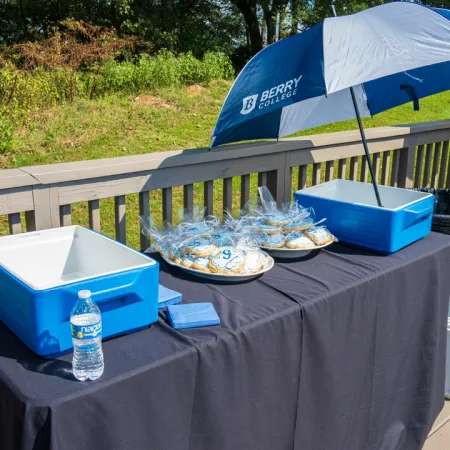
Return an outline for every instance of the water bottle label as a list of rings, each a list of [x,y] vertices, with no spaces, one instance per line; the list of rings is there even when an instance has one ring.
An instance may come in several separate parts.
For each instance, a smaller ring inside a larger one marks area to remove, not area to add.
[[[102,321],[96,322],[98,323],[87,325],[76,325],[72,323],[71,324],[72,337],[78,339],[90,339],[95,338],[100,335],[101,335],[102,331]]]

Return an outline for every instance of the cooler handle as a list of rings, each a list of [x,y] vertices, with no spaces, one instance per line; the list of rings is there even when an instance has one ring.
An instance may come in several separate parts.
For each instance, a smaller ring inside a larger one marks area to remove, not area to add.
[[[413,223],[425,218],[431,214],[432,214],[434,209],[434,205],[430,205],[426,207],[416,211],[411,209],[405,209],[404,212],[404,228],[406,228],[412,225]]]
[[[132,283],[131,283],[120,286],[116,286],[109,289],[105,289],[97,292],[92,292],[92,296],[93,300],[97,303],[105,303],[116,298],[125,296],[129,294],[131,290]]]

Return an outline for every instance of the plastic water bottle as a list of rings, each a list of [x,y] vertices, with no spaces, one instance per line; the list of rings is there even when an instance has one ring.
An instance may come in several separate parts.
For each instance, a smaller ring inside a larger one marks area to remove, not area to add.
[[[90,290],[83,290],[78,293],[78,299],[71,313],[70,319],[71,325],[73,348],[73,373],[76,378],[81,381],[92,380],[98,379],[103,373],[104,369],[104,365],[102,347],[102,323],[100,310],[92,299]]]

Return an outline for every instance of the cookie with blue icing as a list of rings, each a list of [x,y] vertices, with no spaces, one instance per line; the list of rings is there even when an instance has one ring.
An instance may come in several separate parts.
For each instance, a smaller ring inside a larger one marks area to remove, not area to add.
[[[213,226],[205,223],[187,223],[182,226],[183,234],[188,237],[191,237],[210,234],[213,230]]]
[[[180,259],[180,253],[181,255],[180,247],[180,243],[178,242],[172,242],[170,248],[170,258],[171,260],[176,262],[177,259]]]
[[[309,229],[304,232],[308,237],[310,239],[317,245],[324,245],[328,243],[333,241],[334,239],[333,235],[324,227],[315,227]]]
[[[286,241],[286,247],[293,249],[309,249],[315,247],[315,246],[314,242],[309,239],[303,232],[292,232],[287,236]]]
[[[214,243],[213,239],[209,236],[199,236],[190,239],[184,244],[183,249],[184,253],[197,255],[198,256],[207,256],[211,254],[215,251],[217,247]]]
[[[213,240],[214,244],[219,247],[222,246],[227,245],[231,245],[233,241],[233,237],[234,233],[231,231],[225,230],[227,231],[213,231],[211,235],[210,236]]]
[[[281,233],[276,233],[278,234],[268,234],[263,237],[262,240],[264,247],[271,248],[280,248],[284,246],[285,245],[286,237],[285,235]]]
[[[212,273],[232,274],[240,273],[245,264],[245,256],[243,252],[231,246],[221,247],[210,257],[209,267]]]
[[[172,259],[171,256],[171,244],[168,242],[160,242],[159,244],[155,244],[155,249],[164,257],[168,259]]]
[[[209,273],[210,271],[209,265],[210,261],[210,257],[208,256],[202,256],[195,259],[192,268],[198,270]]]
[[[181,262],[182,265],[187,268],[193,268],[194,263],[198,256],[193,254],[185,254],[182,259]]]
[[[271,235],[272,234],[279,234],[283,231],[282,230],[281,226],[277,225],[271,225],[264,223],[265,224],[260,224],[258,227],[258,231],[262,232],[263,233]]]
[[[172,243],[171,250],[171,258],[169,258],[177,264],[181,264],[184,256],[179,247],[179,245],[173,244]]]
[[[265,257],[260,251],[256,250],[255,251],[244,251],[245,257],[245,264],[240,273],[245,274],[251,274],[259,272],[263,267],[265,261]]]
[[[309,217],[305,217],[307,218],[298,219],[291,222],[283,226],[283,230],[287,232],[300,231],[306,230],[307,229],[313,226],[314,222],[313,218]]]
[[[264,215],[264,219],[268,225],[277,226],[282,226],[290,222],[291,220],[292,219],[285,214],[280,211],[273,211],[275,212],[267,213]]]

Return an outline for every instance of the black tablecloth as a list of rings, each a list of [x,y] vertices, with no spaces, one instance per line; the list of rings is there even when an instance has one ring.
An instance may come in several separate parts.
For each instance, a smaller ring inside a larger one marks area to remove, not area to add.
[[[169,327],[162,312],[158,323],[139,333],[104,342],[105,374],[98,382],[79,383],[71,375],[71,354],[50,362],[36,357],[1,324],[0,329],[0,449],[5,450],[80,450],[189,450],[415,450],[421,447],[432,424],[443,404],[447,305],[450,292],[450,236],[432,234],[425,239],[391,256],[381,256],[336,244],[305,261],[277,263],[274,269],[256,281],[235,285],[202,282],[161,264],[161,283],[182,293],[185,302],[213,302],[221,318],[221,326],[176,331]]]

